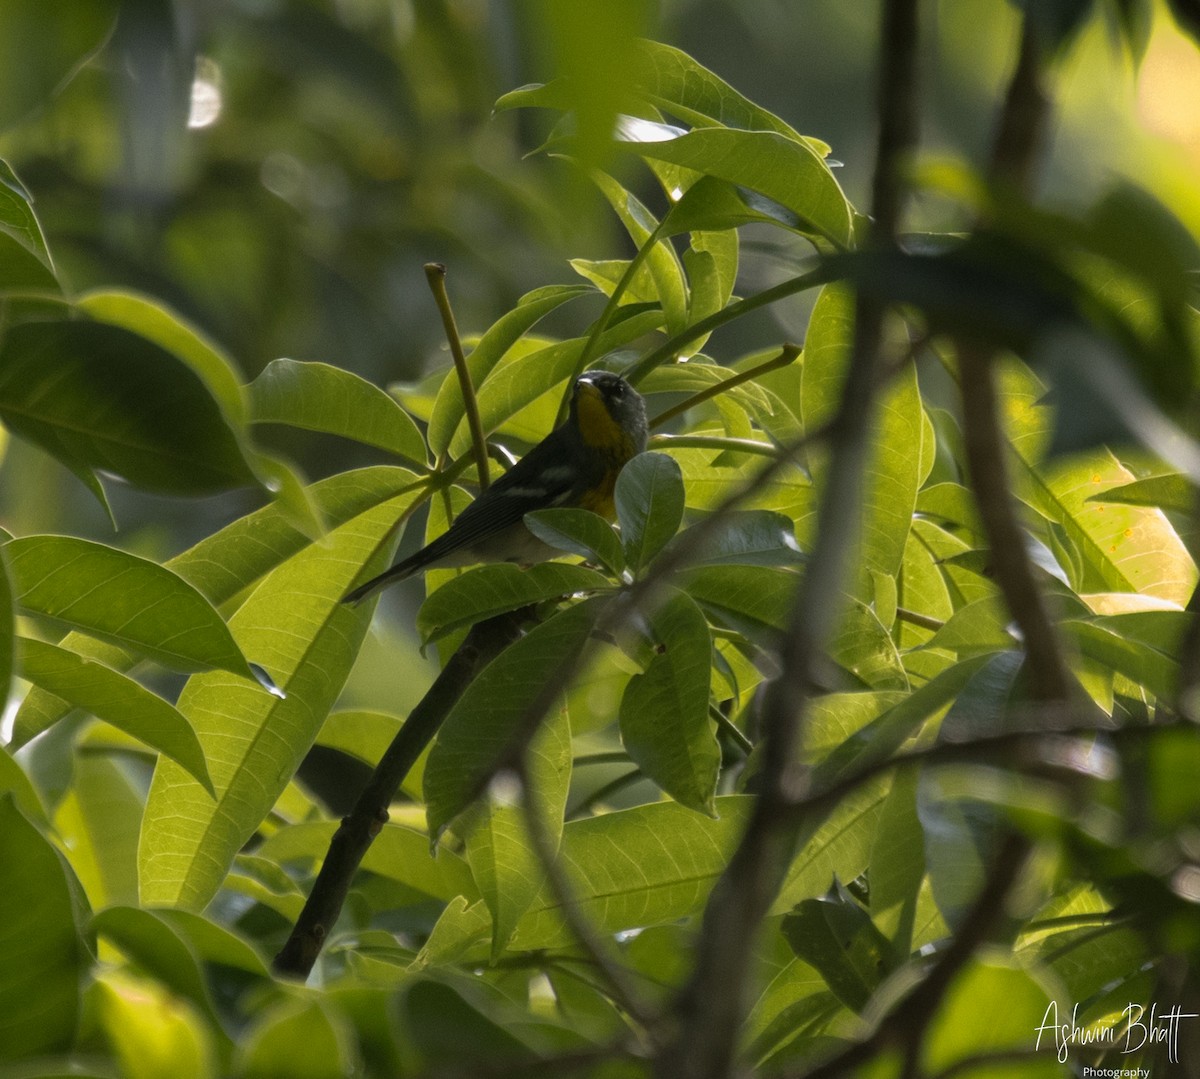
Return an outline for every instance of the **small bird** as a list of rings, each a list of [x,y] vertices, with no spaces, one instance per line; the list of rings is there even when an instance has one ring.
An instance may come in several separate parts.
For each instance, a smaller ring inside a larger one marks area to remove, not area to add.
[[[567,421],[552,432],[467,507],[442,536],[344,596],[343,603],[356,604],[389,585],[428,568],[469,565],[481,562],[538,562],[559,553],[537,539],[522,523],[525,513],[551,507],[581,507],[611,519],[615,516],[614,494],[617,477],[623,465],[646,448],[648,431],[644,400],[622,377],[605,371],[587,371],[574,382]]]

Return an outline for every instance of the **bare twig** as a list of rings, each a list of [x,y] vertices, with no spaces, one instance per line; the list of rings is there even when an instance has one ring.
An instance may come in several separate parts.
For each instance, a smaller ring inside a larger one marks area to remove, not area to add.
[[[473,453],[478,473],[478,479],[481,490],[488,487],[490,480],[487,447],[471,377],[445,283],[446,267],[440,263],[427,263],[424,267],[427,279],[442,318],[444,328],[453,359],[472,440]]]

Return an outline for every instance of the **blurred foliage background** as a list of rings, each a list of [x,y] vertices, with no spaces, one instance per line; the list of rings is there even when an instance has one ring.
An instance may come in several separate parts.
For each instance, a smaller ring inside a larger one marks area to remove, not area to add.
[[[441,327],[421,269],[426,261],[444,262],[462,332],[478,334],[531,287],[573,279],[567,258],[627,256],[631,248],[600,196],[570,166],[545,155],[525,157],[547,137],[552,121],[528,109],[492,114],[493,101],[507,89],[567,72],[594,88],[599,102],[620,76],[621,40],[641,33],[680,47],[797,127],[831,143],[850,200],[865,206],[871,161],[871,65],[877,42],[872,7],[831,0],[595,0],[587,5],[611,32],[574,39],[560,0],[55,0],[0,1],[0,150],[32,195],[67,289],[123,285],[161,298],[227,349],[250,380],[276,356],[332,362],[383,385],[413,381],[448,362]],[[1134,29],[1132,49],[1117,36],[1115,3],[1073,45],[1060,76],[1058,125],[1044,183],[1049,204],[1080,207],[1119,174],[1154,192],[1196,235],[1200,235],[1200,56],[1164,13]],[[89,534],[158,558],[171,554],[253,507],[252,492],[185,502],[112,487],[119,534],[78,480],[37,448],[18,442],[5,448],[0,522],[15,532],[58,531]],[[1018,11],[992,0],[947,0],[927,5],[924,144],[979,165],[990,137],[990,113],[1018,32]],[[744,230],[740,294],[760,289],[789,273],[808,246],[778,229]],[[267,428],[263,438],[313,479],[371,459],[369,449],[327,438]],[[787,336],[802,340],[811,297],[781,303],[722,332],[713,348],[731,355]],[[950,205],[926,194],[913,210],[916,227],[953,228]],[[621,179],[655,206],[649,177],[622,173]],[[388,642],[363,658],[384,673]],[[359,677],[351,688],[371,697],[373,679]]]

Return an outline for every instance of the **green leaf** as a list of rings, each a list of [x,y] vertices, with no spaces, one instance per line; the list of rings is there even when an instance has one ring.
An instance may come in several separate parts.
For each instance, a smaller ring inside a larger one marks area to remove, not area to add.
[[[1195,490],[1185,476],[1175,474],[1169,474],[1149,477],[1114,487],[1088,497],[1087,502],[1101,502],[1152,507],[1185,514],[1193,511],[1196,500]]]
[[[33,211],[31,198],[7,162],[0,160],[0,289],[43,291],[53,294],[59,292],[59,286],[41,228]],[[20,68],[22,77],[16,80],[24,86],[27,69],[23,64]],[[6,34],[4,43],[0,43],[0,51],[8,43]],[[6,77],[0,72],[0,87]],[[6,20],[6,32],[12,29]],[[0,104],[0,116],[5,107]]]
[[[426,835],[401,825],[386,824],[374,839],[362,862],[362,868],[401,884],[424,896],[447,902],[460,894],[474,900],[478,895],[469,868],[460,856],[450,851],[439,850],[434,858]],[[257,856],[281,865],[299,862],[315,866],[324,859],[338,826],[335,821],[309,821],[286,826],[267,838],[256,850]]]
[[[219,402],[228,420],[240,427],[246,420],[246,404],[239,374],[232,360],[197,328],[155,300],[132,292],[98,290],[86,293],[75,301],[75,306],[98,322],[123,328],[161,347],[190,367]]]
[[[220,1030],[219,1019],[201,969],[199,958],[189,940],[158,912],[127,906],[115,906],[97,913],[92,920],[92,931],[117,946],[123,955],[181,998],[190,1002],[209,1020],[211,1027]]]
[[[782,932],[796,955],[819,971],[834,994],[849,1008],[860,1014],[890,968],[891,944],[874,924],[869,914],[838,884],[831,894],[819,899],[802,900],[782,921]]]
[[[782,514],[765,510],[731,512],[725,518],[720,529],[695,546],[689,560],[692,564],[774,566],[793,566],[804,559],[795,538],[795,528],[791,519]],[[681,533],[674,542],[680,545],[693,545],[689,529]]]
[[[50,321],[19,324],[9,330],[0,349],[0,417],[17,433],[33,441],[74,470],[97,470],[111,473],[132,484],[153,491],[194,496],[257,483],[234,430],[230,428],[219,403],[192,368],[155,343],[117,326],[80,321]]]
[[[584,567],[548,561],[525,569],[511,564],[496,564],[477,567],[453,578],[429,595],[418,613],[416,626],[424,644],[440,639],[450,632],[504,612],[552,599],[567,597],[577,593],[611,589],[611,582],[602,575]]]
[[[653,299],[662,307],[668,332],[673,334],[682,331],[687,322],[688,290],[683,268],[670,242],[659,232],[659,223],[639,199],[605,173],[593,171],[591,176],[625,227],[639,252],[636,262],[646,269],[653,280],[655,293]],[[648,248],[643,255],[642,248]]]
[[[992,1066],[969,1064],[969,1073],[981,1079],[1001,1079],[1019,1074],[1022,1079],[1056,1079],[1064,1074],[1064,1066],[1057,1060],[1056,1042],[1048,1037],[1039,1042],[1038,1025],[1046,1021],[1054,1022],[1047,1009],[1053,1004],[1055,1016],[1059,1014],[1052,995],[1033,971],[1018,968],[1015,960],[997,950],[982,951],[968,963],[951,984],[928,1029],[922,1048],[920,1068],[928,1075],[956,1070],[956,1065],[997,1054],[1018,1054],[1022,1059],[1017,1070],[998,1063]],[[1071,1023],[1070,1008],[1058,1018],[1060,1023]],[[1035,1045],[1041,1050],[1035,1054],[1031,1051]]]
[[[554,548],[578,555],[603,566],[614,575],[620,575],[625,567],[624,555],[619,538],[609,523],[597,514],[587,510],[572,508],[552,508],[526,513],[524,520],[526,527],[537,537]]]
[[[909,364],[890,381],[886,390],[879,395],[864,474],[859,562],[868,570],[894,577],[899,571],[921,480],[921,450],[925,424],[914,364]],[[853,296],[846,288],[829,286],[820,293],[810,320],[802,367],[800,408],[805,431],[811,432],[832,419],[839,405],[853,341],[854,307]],[[810,462],[816,485],[821,486],[825,472],[825,455],[814,455]],[[802,521],[800,530],[802,544],[806,530]],[[864,599],[867,594],[861,586],[857,594]]]
[[[545,621],[506,649],[473,680],[450,711],[433,746],[425,769],[424,788],[429,835],[434,839],[485,789],[506,752],[520,750],[535,732],[526,728],[528,710],[545,689],[546,679],[584,649],[602,601],[592,600],[567,608]]]
[[[0,877],[6,882],[0,892],[0,923],[4,928],[6,959],[0,966],[0,1062],[71,1050],[81,1014],[81,983],[90,966],[89,946],[80,926],[86,914],[78,885],[62,856],[19,810],[10,795],[0,795]]]
[[[22,608],[71,625],[178,670],[191,671],[219,668],[252,678],[244,656],[220,616],[203,595],[170,569],[115,548],[69,536],[31,536],[14,539],[4,546]]]
[[[894,961],[906,958],[911,950],[918,906],[921,900],[921,885],[925,875],[924,839],[916,809],[917,772],[910,768],[897,774],[880,816],[879,827],[872,850],[869,870],[871,919],[890,940],[889,952]]]
[[[4,545],[0,543],[0,714],[4,714],[10,693],[14,662],[15,606],[12,586],[4,552]]]
[[[327,364],[276,358],[271,362],[251,384],[251,417],[254,423],[277,423],[340,436],[374,446],[422,466],[426,460],[425,444],[413,420],[388,394],[356,374]]]
[[[74,754],[70,784],[54,813],[53,827],[93,910],[119,903],[137,903],[137,843],[144,802],[144,790],[130,780],[113,755],[82,751]],[[95,727],[86,734],[98,735],[101,731]]]
[[[167,702],[131,679],[101,664],[54,645],[28,638],[18,638],[18,656],[20,676],[66,701],[125,731],[175,761],[211,793],[212,787],[203,751],[195,733],[183,715]]]
[[[344,1076],[358,1072],[360,1063],[353,1050],[354,1042],[346,1021],[326,1003],[319,999],[287,1001],[264,1011],[240,1040],[235,1060],[236,1074],[247,1079],[272,1079],[285,1074],[291,1079],[325,1079],[330,1076]]]
[[[13,758],[8,747],[0,746],[0,797],[11,795],[19,812],[42,827],[47,823],[46,811],[34,785],[25,771]]]
[[[636,87],[647,102],[685,122],[697,126],[708,126],[707,120],[728,128],[774,131],[810,146],[823,157],[829,152],[829,147],[818,140],[803,137],[776,115],[754,103],[682,50],[655,41],[641,40],[636,43],[634,54]]]
[[[164,564],[217,605],[224,605],[283,561],[313,541],[276,502],[235,521]],[[417,476],[406,470],[389,466],[375,466],[348,472],[315,483],[310,488],[315,506],[334,528],[361,513],[414,487]],[[35,686],[23,701],[14,726],[13,745],[20,746],[70,713],[72,706]],[[122,671],[132,668],[137,657],[119,648],[96,640],[74,631],[60,642],[68,649]]]
[[[682,583],[688,594],[721,623],[754,638],[761,638],[764,634],[772,636],[786,627],[799,577],[795,572],[786,569],[763,566],[721,565],[691,569],[682,574]]]
[[[4,11],[4,33],[0,37],[0,127],[8,127],[51,99],[80,67],[89,54],[101,47],[110,33],[119,6],[112,0],[65,0],[48,8],[37,0],[6,0]]]
[[[799,215],[802,230],[828,241],[834,248],[844,248],[852,243],[852,210],[822,156],[809,145],[773,131],[751,131],[704,127],[672,138],[641,142],[625,142],[627,148],[645,157],[666,161],[752,189]]]
[[[592,293],[592,289],[578,285],[556,285],[535,290],[521,297],[516,307],[503,316],[489,328],[466,359],[473,388],[478,388],[510,349],[529,330],[548,314],[569,300]],[[443,379],[434,403],[427,433],[430,450],[438,458],[445,452],[464,414],[463,398],[458,378],[451,372]]]
[[[685,498],[680,466],[671,458],[664,454],[649,452],[640,454],[625,465],[617,479],[615,500],[627,565],[635,573],[647,565],[675,534],[682,519]]]
[[[236,640],[259,656],[270,659],[270,673],[286,694],[284,700],[218,671],[192,676],[179,697],[178,708],[191,722],[205,748],[217,797],[215,802],[177,764],[161,759],[151,784],[142,831],[139,866],[142,902],[201,908],[213,897],[239,849],[254,832],[287,784],[316,735],[351,669],[370,619],[371,607],[355,610],[339,602],[363,568],[381,570],[390,552],[394,521],[410,506],[414,496],[409,492],[359,514],[328,535],[325,545],[309,545],[273,570],[231,619],[230,628]]]
[[[714,796],[722,755],[709,716],[709,694],[712,645],[707,624],[697,605],[683,592],[671,590],[665,602],[649,617],[649,631],[656,647],[645,673],[632,677],[622,698],[619,721],[622,740],[629,755],[647,777],[682,804],[710,816],[714,814]]]
[[[467,858],[476,882],[492,915],[492,960],[502,955],[519,921],[545,883],[545,871],[528,830],[525,807],[514,802],[490,798],[469,815],[462,830],[467,847]],[[556,851],[560,842],[572,771],[571,728],[568,712],[565,706],[548,716],[530,743],[526,756],[529,788],[519,796],[530,799],[543,829]]]
[[[727,862],[745,825],[753,799],[743,796],[727,796],[716,799],[717,819],[704,816],[673,802],[660,802],[566,823],[559,858],[571,882],[580,914],[601,933],[612,933],[631,928],[666,924],[696,914]],[[544,890],[518,925],[511,948],[525,950],[560,947],[574,940],[563,922],[558,901]]]

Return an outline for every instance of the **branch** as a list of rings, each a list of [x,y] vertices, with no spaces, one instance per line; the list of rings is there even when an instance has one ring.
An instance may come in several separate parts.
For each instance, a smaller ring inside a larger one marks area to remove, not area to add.
[[[388,819],[388,809],[398,787],[474,676],[520,634],[521,627],[531,614],[530,607],[491,618],[474,626],[420,702],[416,705],[376,767],[350,815],[344,818],[335,834],[311,892],[289,938],[272,963],[277,975],[307,978],[328,935],[337,920],[356,871],[369,846]]]
[[[463,400],[464,408],[472,438],[473,455],[477,467],[480,490],[486,489],[490,482],[487,447],[470,374],[445,283],[446,267],[439,263],[427,263],[424,267],[427,279],[440,313],[451,352]]]
[[[967,464],[997,582],[1011,614],[1023,636],[1031,696],[1042,701],[1068,700],[1074,687],[1060,643],[1026,553],[1024,537],[1011,494],[1011,483],[1007,464],[1008,444],[1001,423],[995,380],[995,349],[982,343],[960,342],[958,348],[960,385]],[[1028,18],[1024,25],[1019,58],[1007,93],[992,152],[991,173],[995,180],[1005,181],[1023,192],[1028,186],[1050,110],[1042,85],[1041,65],[1035,35]]]
[[[877,301],[860,294],[856,307],[854,344],[842,396],[830,435],[831,459],[822,494],[816,540],[783,643],[781,674],[767,688],[763,703],[762,788],[741,841],[717,883],[706,907],[694,971],[678,1000],[679,1030],[657,1061],[658,1074],[673,1079],[723,1079],[731,1073],[746,1002],[754,943],[761,921],[779,889],[793,854],[797,831],[786,815],[800,720],[816,677],[816,668],[837,625],[849,552],[857,547],[862,483],[880,364],[884,307]],[[880,74],[878,89],[879,130],[874,185],[875,240],[889,245],[894,242],[901,202],[899,159],[915,142],[915,72],[918,6],[916,0],[884,0]]]

